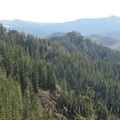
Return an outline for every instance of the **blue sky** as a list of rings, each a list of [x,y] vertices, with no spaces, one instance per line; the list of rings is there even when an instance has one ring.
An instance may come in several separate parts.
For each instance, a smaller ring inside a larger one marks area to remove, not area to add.
[[[83,18],[98,18],[112,16],[110,15],[120,16],[120,0],[0,0],[0,20],[7,19],[18,19],[30,21],[43,22],[63,22],[70,21]]]

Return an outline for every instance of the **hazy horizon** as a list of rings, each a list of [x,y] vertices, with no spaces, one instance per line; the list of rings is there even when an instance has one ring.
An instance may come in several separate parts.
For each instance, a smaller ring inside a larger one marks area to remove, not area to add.
[[[61,23],[70,22],[78,20],[81,20],[84,19],[82,20],[87,19],[97,19],[101,18],[114,17],[120,17],[120,16],[112,15],[103,17],[93,18],[80,18],[73,20],[71,20],[63,22],[45,22],[33,21],[21,19],[0,19],[2,21],[13,21],[18,20],[28,22],[32,22],[41,23],[45,24],[43,23]]]
[[[49,0],[51,1],[45,0],[9,0],[11,1],[5,0],[1,0],[0,15],[0,20],[9,20],[18,19],[26,21],[30,21],[46,23],[51,22],[49,23],[54,23],[58,22],[61,23],[69,21],[73,21],[78,19],[91,18],[99,18],[111,16],[111,15],[118,16],[120,17],[120,13],[119,0],[110,1],[108,0],[89,0],[91,1],[85,0]]]

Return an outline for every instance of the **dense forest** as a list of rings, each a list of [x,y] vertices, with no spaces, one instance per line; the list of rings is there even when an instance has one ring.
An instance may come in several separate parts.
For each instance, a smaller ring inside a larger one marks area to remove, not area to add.
[[[8,30],[0,23],[0,120],[65,120],[113,120],[120,119],[120,56],[120,52],[112,50],[92,42],[88,39],[84,39],[84,37],[79,33],[75,31],[67,33],[65,36],[59,37],[52,37],[44,39],[36,37],[30,34],[25,35],[25,33],[19,32],[15,30]],[[51,93],[52,101],[54,104],[55,109],[54,110],[50,107],[46,106],[42,99],[40,94],[42,90],[42,92],[48,91]],[[57,93],[58,88],[61,89]]]

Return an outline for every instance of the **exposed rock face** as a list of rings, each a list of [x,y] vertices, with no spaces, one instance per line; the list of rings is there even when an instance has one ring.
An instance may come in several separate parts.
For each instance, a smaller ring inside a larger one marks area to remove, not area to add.
[[[55,120],[61,119],[68,120],[72,120],[73,118],[73,112],[68,102],[67,104],[66,102],[61,100],[62,95],[62,91],[60,86],[58,85],[56,85],[56,89],[54,91],[52,90],[39,90],[39,96],[41,101],[44,108],[48,110],[52,110],[54,115]]]
[[[112,46],[110,47],[115,50],[119,50],[120,52],[120,42],[117,43]]]

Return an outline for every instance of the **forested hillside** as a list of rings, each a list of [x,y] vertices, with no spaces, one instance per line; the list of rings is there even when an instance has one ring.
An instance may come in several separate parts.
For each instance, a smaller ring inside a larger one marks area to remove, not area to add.
[[[115,62],[120,60],[120,52],[110,50],[110,48],[104,47],[101,45],[97,45],[97,43],[95,42],[93,42],[89,39],[83,37],[79,32],[73,31],[68,33],[67,32],[66,36],[60,37],[56,37],[54,36],[50,38],[49,39],[55,42],[59,42],[63,47],[67,48],[67,50],[71,53],[76,52],[74,53],[82,54],[82,55],[87,57],[93,60],[107,61],[110,62],[110,61]]]
[[[69,119],[76,120],[110,120],[119,119],[120,115],[120,75],[120,52],[113,51],[108,48],[93,43],[88,39],[83,39],[83,37],[80,33],[76,32],[71,32],[62,37],[54,37],[43,39],[35,37],[30,34],[26,35],[15,30],[11,30],[7,31],[0,23],[0,120],[54,120],[52,119],[61,120]],[[54,95],[52,99],[54,103],[56,109],[49,109],[43,104],[43,100],[41,98],[40,91],[50,91]],[[61,90],[61,93],[56,92],[59,86]]]

